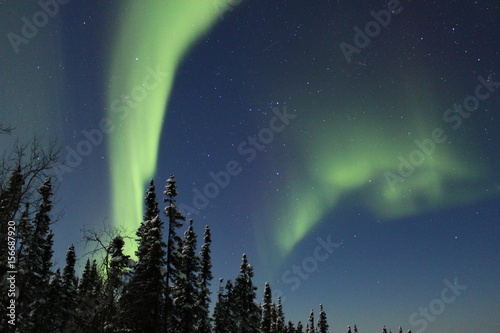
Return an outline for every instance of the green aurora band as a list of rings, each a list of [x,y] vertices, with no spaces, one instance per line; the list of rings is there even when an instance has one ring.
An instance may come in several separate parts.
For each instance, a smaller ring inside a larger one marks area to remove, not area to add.
[[[143,204],[143,197],[147,181],[154,177],[162,127],[176,71],[183,57],[192,45],[209,30],[234,1],[228,0],[206,1],[200,0],[147,1],[128,0],[123,6],[124,11],[120,21],[119,31],[115,40],[110,67],[107,103],[108,116],[114,127],[109,142],[112,195],[112,219],[115,225],[130,230],[135,229],[142,220]]]
[[[270,266],[282,260],[329,214],[341,207],[371,212],[375,220],[388,221],[420,214],[445,207],[474,202],[490,194],[498,193],[498,178],[489,180],[494,170],[473,153],[479,151],[471,138],[465,138],[462,130],[455,131],[440,119],[438,98],[425,89],[425,81],[417,85],[417,91],[401,99],[400,93],[395,93],[399,100],[407,101],[397,109],[405,110],[402,117],[386,118],[383,103],[371,101],[359,102],[354,99],[340,106],[338,101],[320,105],[315,112],[300,113],[302,107],[298,107],[297,115],[304,118],[295,136],[298,157],[286,164],[287,176],[284,186],[289,189],[287,194],[274,198],[265,211],[269,216],[258,216],[263,222],[257,231],[260,235],[272,225],[269,239],[260,242],[260,253],[273,253],[266,244],[276,244],[279,250],[274,252],[274,258],[268,259]],[[385,176],[386,171],[398,175],[399,156],[408,159],[410,153],[420,148],[413,142],[417,140],[430,139],[432,131],[437,127],[442,128],[448,139],[443,143],[436,143],[434,152],[425,158],[422,164],[416,166],[413,173],[397,184],[389,184]],[[391,100],[390,96],[376,96],[377,100]],[[349,204],[349,200],[355,201],[356,207]],[[306,103],[303,110],[308,111]]]

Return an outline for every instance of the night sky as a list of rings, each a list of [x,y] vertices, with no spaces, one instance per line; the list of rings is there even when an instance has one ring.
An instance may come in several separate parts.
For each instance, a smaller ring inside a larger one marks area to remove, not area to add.
[[[259,302],[264,284],[268,280],[275,296],[282,295],[286,319],[306,321],[311,308],[324,304],[331,330],[338,333],[356,323],[360,332],[372,332],[387,328],[444,333],[500,332],[500,227],[500,125],[498,113],[500,108],[500,3],[494,0],[476,1],[252,1],[246,0],[94,1],[62,0],[45,8],[35,1],[0,1],[0,122],[17,128],[11,136],[0,136],[2,153],[18,137],[27,141],[35,133],[59,140],[63,165],[51,171],[58,186],[55,213],[63,214],[55,229],[55,265],[64,265],[65,250],[72,242],[83,255],[82,227],[101,229],[105,224],[134,230],[141,222],[143,200],[149,179],[154,179],[160,201],[167,177],[173,172],[179,189],[178,203],[201,236],[206,223],[212,227],[213,291],[218,289],[218,278],[234,279],[244,252],[254,266]]]

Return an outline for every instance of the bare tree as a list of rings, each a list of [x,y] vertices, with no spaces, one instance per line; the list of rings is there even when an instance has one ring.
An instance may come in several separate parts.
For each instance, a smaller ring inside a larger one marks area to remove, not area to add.
[[[99,271],[104,274],[103,278],[107,278],[111,256],[111,244],[113,239],[119,236],[130,242],[135,242],[135,238],[132,232],[123,227],[116,228],[111,226],[104,221],[103,226],[100,230],[88,229],[85,225],[80,231],[82,232],[83,236],[81,240],[84,244],[86,251],[81,257],[90,257],[98,260],[99,266]]]
[[[128,270],[133,267],[133,261],[121,251],[124,244],[124,239],[132,242],[134,238],[128,234],[124,237],[120,236],[127,233],[124,228],[113,228],[105,224],[104,229],[98,232],[84,227],[82,230],[85,247],[91,247],[83,256],[97,257],[99,262],[99,271],[102,275],[103,284],[103,302],[100,306],[98,320],[100,329],[98,332],[106,333],[112,331],[118,314],[118,302],[121,295],[121,291],[128,276]],[[102,328],[107,326],[107,329]]]
[[[43,144],[43,138],[35,134],[30,143],[22,143],[17,139],[9,151],[4,151],[0,160],[0,193],[6,191],[10,177],[16,170],[20,172],[23,184],[19,195],[15,198],[11,198],[11,207],[15,207],[11,213],[10,219],[14,219],[20,212],[20,208],[27,204],[31,204],[32,207],[37,207],[37,202],[36,191],[46,178],[51,176],[50,171],[53,167],[59,164],[58,160],[60,149],[54,140]],[[5,132],[5,127],[0,127],[0,133]]]

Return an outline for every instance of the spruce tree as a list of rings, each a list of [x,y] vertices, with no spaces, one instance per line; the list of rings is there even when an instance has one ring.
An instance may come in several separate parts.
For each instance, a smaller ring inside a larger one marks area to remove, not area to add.
[[[278,297],[277,313],[276,326],[276,332],[281,333],[283,333],[285,330],[285,319],[283,311],[282,301],[281,297]]]
[[[33,226],[29,218],[29,203],[25,203],[25,208],[21,216],[17,232],[17,241],[18,245],[17,252],[18,270],[22,270],[24,264],[26,264],[27,249],[32,240]]]
[[[254,275],[252,266],[248,262],[246,254],[243,254],[242,261],[240,268],[240,273],[236,279],[234,288],[236,301],[235,307],[238,332],[247,333],[258,332],[259,328],[260,314],[259,307],[255,302],[256,293],[255,292],[257,288],[253,285],[252,279]]]
[[[53,235],[51,230],[44,240],[45,242],[41,248],[42,252],[40,276],[36,272],[32,277],[32,282],[31,284],[33,292],[32,301],[29,307],[32,311],[30,313],[31,317],[28,323],[31,324],[35,332],[39,331],[41,332],[45,331],[51,327],[50,323],[51,309],[46,306],[48,295],[51,290],[50,283],[50,279],[53,273],[51,272],[53,249],[52,251],[53,241]]]
[[[234,312],[235,301],[232,281],[228,280],[224,289],[222,286],[223,279],[220,279],[220,285],[218,295],[218,299],[215,306],[214,311],[214,333],[229,333],[236,332],[236,324]]]
[[[260,332],[263,333],[271,333],[272,315],[271,316],[272,298],[271,289],[268,282],[265,283],[263,301],[261,306],[262,310],[261,309],[262,316],[261,314]]]
[[[181,255],[182,239],[177,234],[177,229],[181,227],[185,218],[181,214],[176,205],[177,187],[174,175],[171,175],[167,182],[164,193],[166,197],[163,201],[168,204],[165,208],[165,214],[167,218],[168,227],[167,242],[167,248],[165,274],[164,278],[165,282],[164,308],[163,319],[163,332],[172,332],[174,306],[173,305],[172,287],[173,283],[178,277],[181,266]]]
[[[63,285],[68,289],[68,292],[72,293],[76,291],[77,282],[77,278],[75,274],[76,256],[75,249],[73,244],[71,244],[67,251],[66,256],[66,264],[64,268],[62,277],[63,281]]]
[[[300,320],[297,324],[297,327],[296,332],[299,333],[303,333],[303,326]]]
[[[307,333],[316,333],[315,327],[314,324],[314,311],[312,308],[310,314],[309,319]]]
[[[102,279],[97,267],[97,262],[94,258],[92,265],[91,272],[89,277],[90,281],[90,286],[89,290],[91,295],[99,296],[100,295],[102,291],[103,283]]]
[[[153,220],[157,216],[161,213],[158,207],[158,202],[156,197],[154,181],[153,178],[150,182],[150,185],[146,193],[145,202],[145,211],[143,219],[140,225],[136,234],[138,237],[137,241],[140,243],[140,240],[142,236],[142,231],[144,227],[144,222]],[[139,256],[137,260],[140,260]],[[140,253],[135,254],[139,255]]]
[[[327,333],[328,331],[329,326],[327,322],[327,319],[325,311],[324,313],[323,305],[320,304],[320,309],[318,323],[317,325],[318,329],[318,333]]]
[[[71,331],[76,328],[75,317],[76,317],[77,295],[77,288],[78,282],[75,273],[76,255],[75,250],[73,245],[70,245],[66,254],[66,264],[63,271],[61,287],[60,288],[62,296],[62,304],[63,308],[62,313],[63,327],[65,327],[67,331]]]
[[[144,216],[144,220],[141,224],[136,234],[137,236],[138,248],[136,252],[137,260],[129,282],[124,288],[123,294],[120,301],[120,316],[122,325],[136,332],[162,332],[162,319],[163,299],[165,291],[165,282],[163,278],[162,270],[165,264],[166,246],[162,239],[163,223],[159,216],[158,203],[156,199],[155,189],[153,180],[151,180],[149,189],[146,194],[145,203],[146,208]]]
[[[209,291],[210,282],[213,278],[211,270],[212,266],[211,261],[211,252],[210,248],[211,242],[211,233],[208,224],[205,228],[204,237],[204,243],[201,248],[200,255],[200,272],[198,277],[200,294],[198,303],[196,307],[197,313],[197,328],[199,333],[211,333],[211,327],[209,315],[210,295],[210,289]]]
[[[219,289],[217,295],[217,300],[214,309],[213,318],[214,326],[213,324],[214,332],[215,333],[221,333],[225,332],[224,329],[225,312],[226,312],[224,308],[226,300],[226,295],[224,294],[224,290],[222,285],[223,281],[223,278],[219,278]]]
[[[161,322],[164,290],[164,281],[162,271],[164,263],[165,249],[166,245],[162,240],[162,223],[158,215],[150,221],[146,221],[142,224],[143,228],[141,232],[140,244],[136,253],[138,258],[133,271],[130,281],[124,288],[123,294],[120,303],[121,321],[128,328],[136,332],[161,332],[162,328],[162,320]]]
[[[88,305],[88,296],[90,293],[90,280],[91,268],[90,259],[87,259],[80,281],[78,285],[77,294],[77,303],[76,320],[79,325],[85,330],[90,327],[84,323],[92,321],[88,313],[92,307]]]
[[[231,280],[228,280],[228,283],[226,285],[227,300],[228,306],[227,304],[228,310],[228,324],[231,328],[233,332],[238,330],[239,320],[239,307],[238,296],[236,291],[235,286]]]
[[[77,317],[76,321],[83,332],[84,331],[92,331],[100,322],[99,320],[102,314],[102,302],[103,294],[101,293],[102,289],[102,280],[98,272],[96,260],[93,260],[92,265],[88,258],[78,287],[77,306]]]
[[[14,219],[21,206],[22,188],[23,190],[24,181],[21,166],[18,166],[12,173],[10,177],[7,185],[5,189],[0,192],[0,224],[1,228],[2,236],[6,235],[7,226],[7,222]],[[6,261],[2,261],[3,264]]]
[[[50,330],[50,309],[46,305],[47,298],[50,290],[49,283],[52,276],[52,256],[53,236],[50,226],[50,212],[52,208],[52,188],[50,178],[47,178],[44,182],[38,189],[41,200],[38,211],[33,221],[33,232],[29,246],[26,250],[26,275],[24,279],[24,283],[20,292],[25,294],[23,296],[26,307],[20,310],[20,315],[23,319],[20,326],[22,330],[37,332]]]
[[[181,256],[181,269],[175,281],[173,289],[174,305],[175,310],[174,315],[175,325],[175,332],[190,333],[196,331],[196,318],[192,315],[198,312],[195,307],[199,299],[200,291],[198,281],[198,274],[200,270],[200,259],[196,253],[196,236],[193,225],[193,220],[191,219],[187,230],[184,235],[183,246]]]
[[[47,307],[47,314],[49,317],[46,323],[45,329],[48,329],[48,332],[76,332],[73,328],[73,330],[68,329],[67,324],[67,320],[66,295],[64,294],[63,279],[59,269],[57,269],[52,278],[49,284],[48,292],[46,300],[46,304],[50,306]]]
[[[104,332],[114,332],[117,328],[118,320],[118,301],[121,294],[128,271],[130,257],[122,252],[125,242],[121,236],[115,236],[111,242],[108,249],[108,252],[111,257],[109,265],[104,295],[104,302],[101,316],[102,324],[104,327]]]
[[[143,221],[150,221],[156,217],[160,215],[160,211],[158,207],[158,202],[157,200],[155,187],[153,178],[150,181],[150,186],[147,191],[146,193],[145,202],[145,212],[144,216]]]
[[[81,294],[86,294],[89,292],[90,286],[90,280],[91,268],[90,259],[87,259],[78,287],[78,293]]]
[[[273,302],[271,305],[271,323],[270,332],[273,333],[277,333],[277,311],[276,304]]]

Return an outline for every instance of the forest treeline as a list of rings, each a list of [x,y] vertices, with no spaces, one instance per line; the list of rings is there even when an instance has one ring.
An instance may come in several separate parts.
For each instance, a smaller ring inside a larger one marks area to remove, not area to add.
[[[133,238],[137,249],[133,259],[124,252],[125,241],[130,239],[116,233],[108,238],[95,232],[86,232],[85,237],[97,245],[92,256],[87,255],[82,275],[76,273],[77,256],[74,246],[70,245],[66,253],[66,261],[62,270],[53,266],[53,234],[51,226],[54,222],[53,202],[54,190],[50,177],[44,177],[57,162],[57,151],[53,144],[46,150],[35,141],[31,146],[18,146],[0,165],[0,259],[2,316],[0,320],[0,332],[96,332],[109,333],[114,332],[237,333],[327,333],[329,328],[325,311],[320,304],[317,322],[312,309],[306,323],[286,321],[280,297],[273,301],[271,286],[266,282],[261,302],[256,299],[256,287],[253,282],[254,272],[247,256],[243,254],[239,274],[232,280],[219,279],[219,288],[216,295],[211,295],[210,287],[213,282],[211,258],[211,235],[209,225],[204,228],[203,242],[199,248],[193,221],[183,217],[176,205],[177,185],[173,175],[167,180],[163,197],[164,211],[160,211],[153,180],[146,192],[144,217]],[[355,325],[352,332],[359,332]]]

